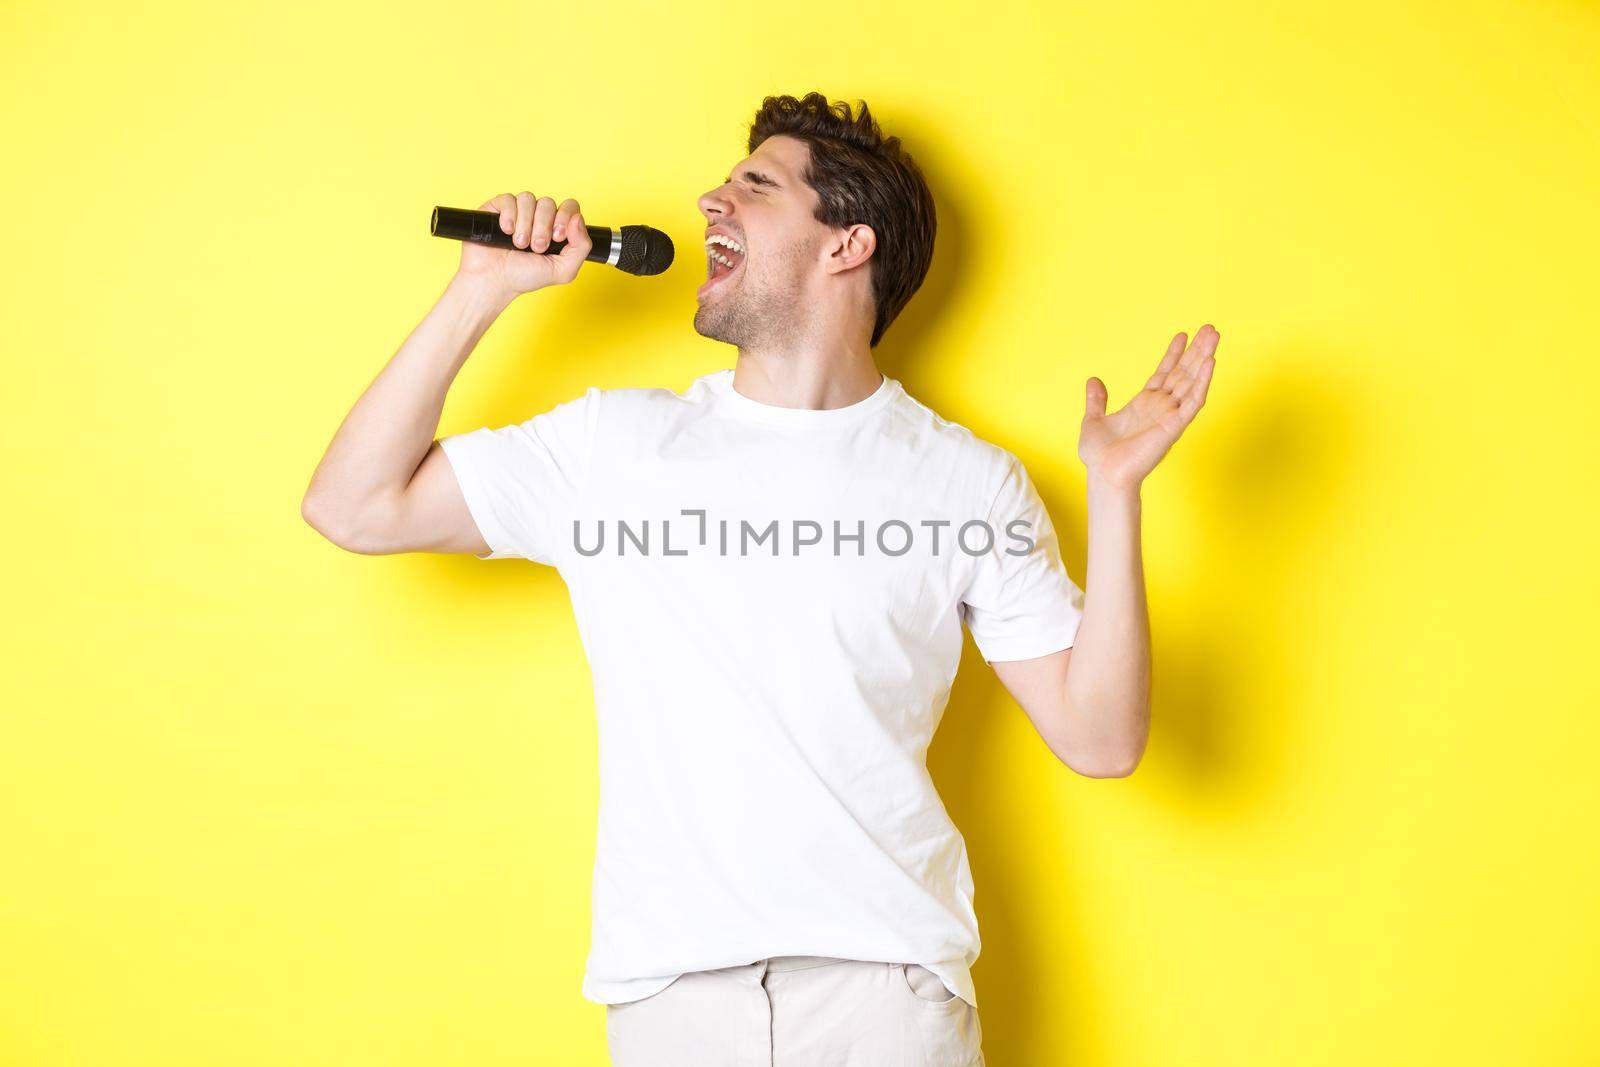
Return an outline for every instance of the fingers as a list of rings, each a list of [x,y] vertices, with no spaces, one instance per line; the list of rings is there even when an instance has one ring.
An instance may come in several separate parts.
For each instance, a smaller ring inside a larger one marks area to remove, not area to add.
[[[563,224],[566,245],[555,259],[555,273],[560,282],[567,283],[573,280],[586,260],[593,244],[576,201],[567,201],[572,205],[572,211]]]
[[[1176,334],[1161,363],[1145,388],[1166,392],[1180,399],[1193,384],[1193,377],[1199,365],[1215,348],[1219,335],[1213,326],[1206,324],[1197,331],[1185,350],[1183,332]]]
[[[1215,358],[1208,356],[1200,365],[1194,379],[1196,384],[1182,399],[1179,406],[1179,413],[1185,425],[1191,421],[1204,403],[1215,364]]]
[[[492,198],[481,205],[481,210],[492,210],[498,212],[501,230],[508,234],[512,233],[515,221],[516,199],[512,194],[504,193]]]
[[[529,247],[537,199],[527,190],[518,193],[516,199],[516,216],[512,235],[514,245],[519,248]]]
[[[561,254],[565,256],[571,254],[580,260],[587,256],[592,247],[592,241],[588,233],[578,202],[574,198],[564,201],[560,212],[558,212],[555,236],[556,240],[565,240],[567,243]]]
[[[1108,393],[1104,383],[1097,377],[1090,377],[1086,382],[1085,419],[1103,416],[1106,412]]]
[[[1215,361],[1213,355],[1221,335],[1208,323],[1197,332],[1195,338],[1169,377],[1167,387],[1171,396],[1180,402],[1180,409],[1186,418],[1191,417],[1203,400]]]
[[[564,241],[565,245],[556,259],[562,266],[558,273],[563,281],[570,281],[591,250],[592,244],[577,199],[567,198],[558,205],[551,196],[537,197],[525,190],[517,194],[503,193],[482,204],[483,209],[498,212],[501,231],[511,235],[514,246],[536,252],[545,252],[554,241]]]
[[[1195,332],[1194,344],[1190,344],[1189,352],[1185,352],[1181,362],[1189,364],[1189,370],[1192,374],[1200,363],[1216,351],[1216,342],[1221,341],[1222,336],[1211,323],[1207,323]]]
[[[578,202],[570,197],[558,207],[555,200],[548,196],[536,197],[529,191],[525,190],[515,195],[503,194],[486,203],[483,208],[499,211],[502,231],[512,235],[515,246],[538,252],[544,251],[553,240],[566,240],[567,223],[578,210]]]
[[[1187,350],[1177,365],[1192,376],[1202,360],[1211,355],[1215,348],[1220,335],[1211,324],[1206,324],[1197,331]]]
[[[568,198],[561,202],[555,213],[551,234],[553,240],[564,240],[567,225],[572,215],[579,208],[576,199]]]
[[[1180,331],[1172,340],[1163,358],[1152,376],[1147,383],[1145,389],[1159,389],[1164,388],[1167,376],[1183,351],[1186,341],[1186,335]]]
[[[543,196],[535,201],[534,215],[530,229],[528,247],[535,252],[544,252],[550,243],[554,219],[557,207],[553,197]]]
[[[569,248],[574,242],[582,242],[582,253],[586,255],[592,244],[580,216],[578,223],[573,222],[574,217],[580,215],[580,207],[577,199],[569,198],[562,202],[556,213],[551,237],[557,241],[568,241]]]

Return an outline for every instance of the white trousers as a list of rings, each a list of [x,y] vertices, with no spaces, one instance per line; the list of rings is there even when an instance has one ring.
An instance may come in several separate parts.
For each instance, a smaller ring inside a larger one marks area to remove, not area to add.
[[[984,1067],[977,1009],[948,990],[936,974],[921,965],[812,956],[777,956],[742,965],[685,973],[660,992],[640,1000],[606,1006],[606,1032],[613,1067]]]

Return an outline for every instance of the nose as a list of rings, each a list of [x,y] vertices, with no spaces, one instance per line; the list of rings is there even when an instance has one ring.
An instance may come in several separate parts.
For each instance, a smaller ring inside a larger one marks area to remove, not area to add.
[[[725,216],[731,212],[731,202],[723,193],[725,184],[702,194],[698,201],[699,210],[708,218]]]

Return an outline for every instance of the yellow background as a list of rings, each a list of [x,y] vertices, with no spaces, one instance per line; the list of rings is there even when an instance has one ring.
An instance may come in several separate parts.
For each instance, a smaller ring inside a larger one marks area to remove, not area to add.
[[[1595,515],[1600,13],[1584,3],[870,6],[658,5],[86,5],[30,0],[0,7],[4,262],[5,708],[0,746],[0,1063],[21,1066],[604,1064],[603,1009],[582,999],[596,794],[590,683],[561,579],[533,563],[343,553],[301,521],[300,495],[341,418],[445,286],[460,246],[428,236],[428,212],[522,189],[579,198],[593,224],[653,223],[674,236],[679,262],[660,279],[588,267],[575,285],[519,300],[490,331],[451,391],[440,434],[521,420],[593,386],[684,385],[734,357],[690,328],[702,261],[695,198],[727,173],[762,94],[816,90],[868,103],[924,164],[939,200],[939,246],[930,278],[880,347],[882,366],[934,409],[1022,455],[1058,521],[1071,573],[1084,576],[1083,472],[1074,452],[1086,376],[1101,375],[1119,406],[1153,369],[1172,333],[1213,321],[1223,335],[1208,405],[1144,490],[1156,685],[1153,739],[1132,778],[1087,780],[1055,762],[971,646],[930,763],[972,855],[984,944],[976,974],[989,1064],[1111,1066],[1600,1064],[1600,837],[1596,831]]]

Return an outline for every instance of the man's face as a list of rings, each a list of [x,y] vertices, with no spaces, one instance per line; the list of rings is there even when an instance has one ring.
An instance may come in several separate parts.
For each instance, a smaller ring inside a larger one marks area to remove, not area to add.
[[[817,194],[799,178],[810,156],[806,142],[782,135],[766,138],[754,152],[733,167],[726,182],[701,196],[697,205],[707,220],[706,237],[720,233],[738,243],[739,250],[715,243],[706,246],[709,274],[698,290],[694,327],[701,335],[738,346],[754,346],[804,330],[805,295],[813,271],[819,272],[818,251],[829,230],[814,215],[818,203]],[[711,254],[731,260],[732,270],[714,259]]]

